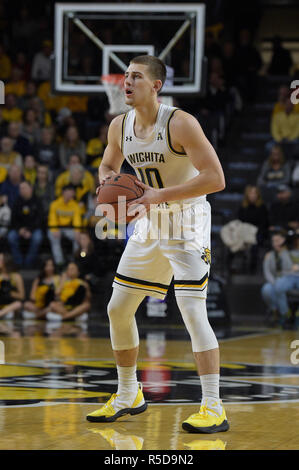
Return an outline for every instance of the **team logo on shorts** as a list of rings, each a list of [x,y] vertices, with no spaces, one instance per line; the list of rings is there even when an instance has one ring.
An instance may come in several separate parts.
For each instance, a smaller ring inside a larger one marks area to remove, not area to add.
[[[211,263],[211,253],[210,249],[206,248],[204,248],[203,251],[203,253],[201,257],[206,264],[210,265]]]

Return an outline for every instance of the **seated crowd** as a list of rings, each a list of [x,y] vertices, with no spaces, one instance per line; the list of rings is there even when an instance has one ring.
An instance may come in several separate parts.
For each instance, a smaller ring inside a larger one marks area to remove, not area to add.
[[[28,301],[26,295],[22,276],[14,270],[9,255],[0,252],[0,318],[14,318],[15,315],[21,315],[25,319],[31,318],[61,321],[79,319],[84,321],[87,317],[91,307],[91,291],[89,282],[85,280],[80,272],[80,267],[78,263],[74,262],[69,262],[61,275],[57,273],[53,258],[47,258],[44,262],[39,274],[33,281]]]

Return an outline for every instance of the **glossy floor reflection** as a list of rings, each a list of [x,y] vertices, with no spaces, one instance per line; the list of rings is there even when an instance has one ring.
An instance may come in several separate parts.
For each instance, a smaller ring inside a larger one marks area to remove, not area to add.
[[[116,389],[117,383],[112,353],[106,325],[78,325],[70,323],[56,325],[33,321],[27,322],[1,321],[0,326],[0,338],[5,348],[5,364],[0,365],[0,449],[25,449],[188,450],[278,449],[299,449],[299,367],[295,362],[299,355],[292,347],[294,340],[298,339],[298,332],[245,328],[217,330],[221,351],[221,393],[230,424],[229,432],[210,435],[189,434],[181,429],[181,422],[191,414],[198,411],[200,399],[200,384],[194,366],[190,344],[183,328],[153,328],[149,326],[142,329],[138,372],[149,406],[146,412],[135,417],[127,416],[112,424],[88,423],[85,418],[86,414],[99,407]]]

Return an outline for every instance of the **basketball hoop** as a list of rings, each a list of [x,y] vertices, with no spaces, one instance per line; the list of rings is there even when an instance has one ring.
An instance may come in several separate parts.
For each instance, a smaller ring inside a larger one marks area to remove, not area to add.
[[[124,84],[124,74],[110,74],[101,76],[102,82],[109,101],[110,108],[109,109],[109,114],[116,115],[128,112],[132,108],[125,103]]]

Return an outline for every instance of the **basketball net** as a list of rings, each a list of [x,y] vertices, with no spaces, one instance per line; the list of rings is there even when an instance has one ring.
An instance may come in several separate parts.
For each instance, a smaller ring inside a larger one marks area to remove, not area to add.
[[[125,78],[123,74],[111,74],[107,75],[103,75],[101,78],[104,87],[109,101],[109,114],[116,115],[128,112],[128,111],[133,108],[125,103],[124,84],[124,80]]]
[[[112,115],[118,115],[124,113],[126,113],[133,108],[125,103],[124,82],[125,78],[123,74],[110,74],[101,76],[102,82],[109,101],[109,113]],[[170,96],[158,96],[158,101],[173,107],[173,98]]]

